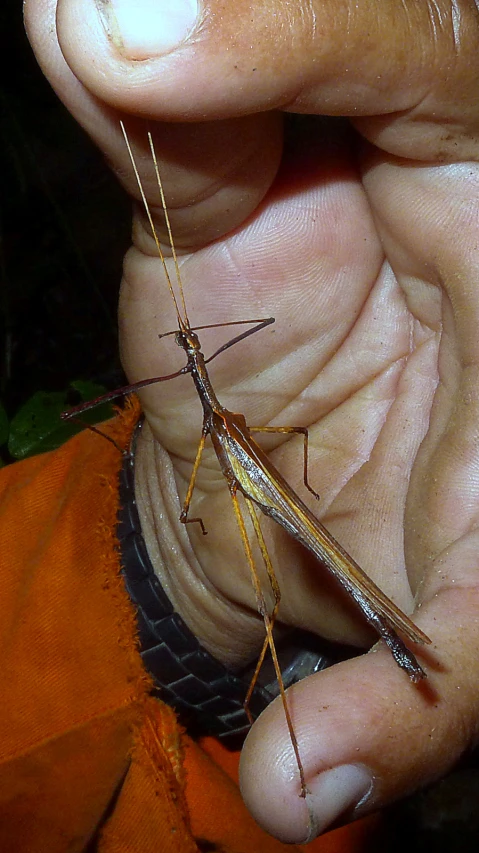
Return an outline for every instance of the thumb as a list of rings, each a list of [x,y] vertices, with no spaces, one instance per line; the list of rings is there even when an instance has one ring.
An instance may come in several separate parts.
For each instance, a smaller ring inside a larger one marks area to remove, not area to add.
[[[299,778],[280,703],[276,700],[256,722],[245,743],[241,764],[241,785],[244,799],[259,824],[284,842],[305,842],[338,822],[358,818],[444,775],[465,751],[477,743],[479,711],[477,688],[479,669],[476,652],[479,639],[477,572],[478,534],[473,531],[439,557],[430,574],[436,578],[457,578],[457,587],[440,581],[429,587],[428,600],[420,608],[417,622],[435,644],[420,657],[429,678],[417,686],[410,683],[380,643],[369,654],[337,665],[294,686],[287,693],[308,789],[306,802],[299,797]]]
[[[440,0],[430,4],[415,0],[381,0],[380,4],[372,2],[305,0],[220,0],[174,0],[96,0],[59,0],[57,21],[60,44],[69,66],[90,92],[103,101],[130,112],[173,121],[214,120],[279,109],[302,113],[378,117],[361,125],[362,132],[391,153],[423,159],[473,158],[477,153],[477,141],[464,138],[477,132],[477,64],[471,58],[478,54],[479,32],[476,4],[470,0]]]

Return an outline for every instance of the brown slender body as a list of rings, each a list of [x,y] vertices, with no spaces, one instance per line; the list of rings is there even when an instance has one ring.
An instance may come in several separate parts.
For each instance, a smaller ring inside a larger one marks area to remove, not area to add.
[[[429,638],[382,592],[317,519],[272,463],[265,453],[253,438],[243,415],[229,411],[221,405],[212,386],[198,337],[192,330],[185,329],[175,334],[177,344],[184,349],[188,360],[185,372],[190,371],[203,407],[203,437],[210,435],[222,471],[232,493],[240,491],[305,547],[334,575],[362,611],[367,620],[387,643],[396,661],[415,683],[426,675],[414,656],[395,631],[399,631],[411,641],[421,644],[430,643]]]

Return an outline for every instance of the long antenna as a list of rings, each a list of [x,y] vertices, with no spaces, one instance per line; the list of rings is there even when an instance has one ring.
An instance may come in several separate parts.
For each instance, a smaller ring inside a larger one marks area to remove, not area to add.
[[[185,323],[189,326],[179,268],[176,252],[174,246],[170,224],[160,175],[150,132],[148,135],[154,163],[156,175],[160,192],[163,210],[165,217],[171,247],[174,260],[176,273],[181,296],[181,300],[185,316],[185,320],[182,318],[171,280],[166,261],[156,230],[151,213],[128,137],[123,121],[120,121],[121,128],[137,182],[144,207],[146,213],[168,285],[174,304],[178,322],[180,329],[185,330]]]
[[[159,190],[168,233],[169,241],[174,262],[178,286],[185,319],[188,327],[190,326],[184,295],[181,276],[178,261],[175,245],[173,238],[168,210],[165,198],[161,176],[159,170],[156,154],[151,133],[148,130],[148,138],[153,162],[157,179],[157,183]]]

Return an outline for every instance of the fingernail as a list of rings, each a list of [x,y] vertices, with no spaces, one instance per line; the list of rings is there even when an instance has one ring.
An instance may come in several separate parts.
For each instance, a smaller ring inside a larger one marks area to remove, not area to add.
[[[110,39],[120,51],[130,59],[140,60],[162,55],[172,50],[185,40],[194,27],[198,14],[198,0],[95,0],[100,17]]]
[[[362,765],[343,765],[324,772],[307,783],[308,791],[306,798],[310,820],[310,833],[307,840],[309,842],[323,832],[342,815],[353,810],[356,806],[365,801],[372,791],[373,779],[369,770]]]

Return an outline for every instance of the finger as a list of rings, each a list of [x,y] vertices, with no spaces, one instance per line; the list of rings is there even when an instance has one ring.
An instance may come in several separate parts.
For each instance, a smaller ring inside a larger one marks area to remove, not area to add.
[[[213,382],[222,402],[234,410],[239,405],[251,424],[297,422],[298,413],[293,411],[299,393],[316,377],[325,360],[335,353],[359,315],[381,263],[381,253],[354,168],[348,161],[349,141],[335,135],[328,139],[324,134],[311,140],[297,137],[294,155],[285,159],[278,182],[243,229],[190,256],[181,258],[181,278],[190,319],[194,326],[275,314],[279,335],[275,325],[222,354],[211,366]],[[171,373],[183,366],[183,356],[171,337],[159,342],[157,334],[175,328],[176,319],[159,261],[133,252],[127,255],[120,318],[124,336],[123,357],[133,380]],[[162,416],[163,439],[170,451],[181,457],[185,451],[178,442],[188,434],[194,458],[198,430],[190,414],[199,403],[193,384],[182,380],[146,389],[142,402],[149,412],[156,409]],[[201,334],[206,356],[211,355],[232,334],[226,329],[211,329]],[[316,396],[303,402],[300,416],[312,424],[317,418]],[[348,369],[345,376],[336,381],[334,403],[337,407],[343,383],[345,398],[350,392]],[[337,303],[346,286],[348,290],[348,309],[338,318]],[[133,352],[135,332],[140,329],[143,344],[139,352]],[[288,467],[293,475],[298,473],[296,446]],[[278,373],[273,385],[269,376],[265,393],[264,372],[273,369]],[[327,384],[322,399],[327,411],[332,390]],[[374,377],[378,369],[376,363],[370,368]],[[164,423],[168,413],[172,423]]]
[[[204,245],[228,233],[243,222],[262,200],[275,178],[282,152],[282,123],[278,113],[260,115],[197,125],[152,123],[125,118],[125,126],[136,167],[160,239],[169,246],[169,238],[165,223],[154,160],[157,160],[176,249],[190,250]],[[152,236],[133,166],[127,154],[123,137],[117,125],[115,129],[114,146],[109,152],[110,162],[129,192],[139,203],[137,210],[139,230],[134,231],[135,245],[146,254],[157,256],[157,248]],[[148,133],[152,134],[153,154],[148,138]]]
[[[147,129],[152,132],[178,248],[191,248],[207,243],[237,226],[256,208],[274,179],[282,152],[282,124],[279,114],[271,113],[211,123],[163,125],[129,117],[126,111],[133,109],[127,102],[116,110],[114,98],[104,100],[88,91],[84,85],[96,48],[90,44],[93,54],[82,53],[85,65],[78,68],[75,75],[66,63],[56,35],[56,0],[26,0],[25,19],[28,35],[43,71],[62,100],[104,153],[110,165],[130,194],[139,201],[140,194],[120,127],[120,118],[124,119],[145,191],[162,237],[164,233],[162,213],[155,173],[147,138]],[[149,230],[143,227],[134,233],[140,249],[154,255],[156,249]],[[141,225],[147,225],[142,211]],[[125,77],[120,88],[128,87]],[[153,110],[147,110],[148,114],[154,116]]]
[[[382,4],[348,2],[341,4],[316,0],[307,4],[300,0],[251,3],[247,0],[212,1],[199,5],[192,0],[153,7],[149,2],[132,6],[125,0],[95,4],[90,0],[60,0],[58,14],[58,28],[63,52],[70,66],[93,94],[118,108],[177,121],[222,118],[280,108],[298,112],[385,117],[363,125],[365,132],[394,153],[417,157],[476,157],[478,144],[466,136],[477,133],[477,99],[478,67],[470,58],[477,55],[479,28],[476,4],[470,0],[424,3],[419,0],[383,0]],[[439,125],[448,123],[447,136]]]
[[[414,319],[416,347],[421,347],[427,338],[437,344],[436,377],[437,388],[428,417],[428,429],[417,455],[411,477],[406,508],[406,555],[414,586],[429,568],[436,555],[477,525],[479,492],[478,488],[477,425],[479,414],[479,347],[477,328],[479,320],[478,275],[478,258],[475,250],[478,214],[478,168],[470,164],[442,167],[404,168],[404,162],[377,160],[373,157],[368,164],[365,185],[376,219],[380,224],[382,241]]]
[[[477,612],[479,591],[476,583],[468,588],[444,590],[421,609],[418,623],[432,638],[434,647],[420,658],[427,672],[428,680],[419,686],[412,685],[394,663],[384,647],[377,647],[368,655],[345,663],[305,680],[287,692],[309,792],[306,802],[299,797],[299,778],[280,703],[275,702],[256,723],[246,741],[241,762],[241,787],[246,802],[258,822],[269,832],[284,841],[300,842],[321,833],[333,824],[359,817],[411,792],[446,773],[462,754],[477,742],[478,699],[476,687],[479,674],[476,651],[479,638]],[[441,560],[441,569],[459,572],[473,561],[477,573],[478,534],[472,534],[452,548]]]

